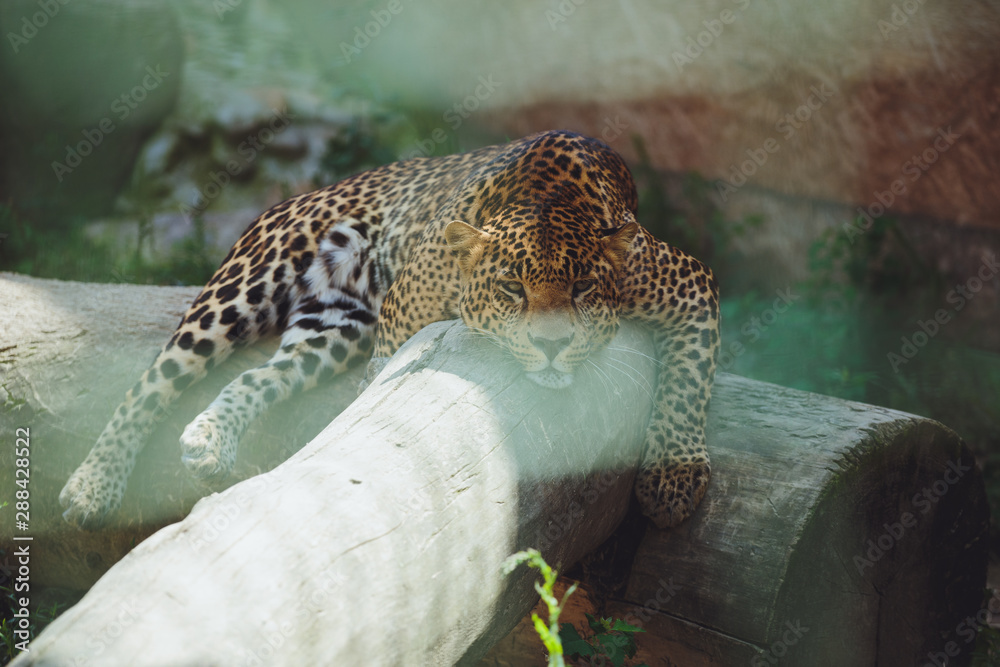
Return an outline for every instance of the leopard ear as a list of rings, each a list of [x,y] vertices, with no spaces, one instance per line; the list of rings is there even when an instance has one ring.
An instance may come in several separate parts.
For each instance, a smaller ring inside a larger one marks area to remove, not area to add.
[[[449,246],[455,253],[458,259],[460,270],[466,275],[482,255],[486,241],[490,238],[489,234],[461,221],[452,221],[445,229],[445,237]]]
[[[632,222],[624,225],[602,239],[602,241],[605,245],[605,249],[616,271],[622,267],[629,248],[640,230],[639,224]]]

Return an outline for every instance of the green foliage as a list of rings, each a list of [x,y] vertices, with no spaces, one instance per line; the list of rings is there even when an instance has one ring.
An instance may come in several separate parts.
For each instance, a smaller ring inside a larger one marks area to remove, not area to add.
[[[20,608],[17,602],[19,594],[14,591],[11,581],[0,586],[0,598],[3,602],[0,606],[3,610],[0,614],[0,665],[8,664],[19,652],[16,645],[22,640],[14,634],[16,623],[13,616],[14,610]],[[34,638],[61,613],[61,609],[67,605],[60,603],[52,603],[51,605],[31,611],[28,624],[29,640]],[[0,558],[6,557],[4,550],[0,549]],[[9,503],[5,502],[0,505],[0,509],[4,508]]]
[[[971,662],[971,667],[1000,667],[1000,629],[987,624],[979,626]],[[996,592],[988,587],[984,592],[983,601],[983,608],[987,610],[991,609]]]
[[[980,627],[971,663],[971,667],[1000,667],[1000,629],[985,625]]]
[[[723,343],[722,370],[782,385],[893,408],[937,419],[959,432],[980,456],[994,517],[1000,509],[1000,426],[996,421],[996,396],[1000,395],[1000,356],[964,345],[958,335],[960,325],[944,324],[938,337],[930,338],[915,356],[893,366],[889,354],[900,354],[903,341],[921,330],[918,323],[930,320],[942,307],[956,320],[966,315],[953,310],[945,298],[952,285],[917,256],[897,220],[887,217],[826,230],[809,248],[807,277],[788,288],[799,298],[778,315],[772,310],[776,294],[752,290],[734,296],[734,289],[723,283],[725,297],[721,303]]]
[[[546,605],[549,617],[547,625],[536,613],[532,612],[532,619],[535,628],[549,655],[548,667],[565,667],[563,655],[563,647],[560,641],[558,619],[567,599],[577,588],[576,583],[568,589],[561,602],[555,598],[553,588],[558,575],[557,571],[551,568],[536,549],[529,549],[512,554],[503,564],[503,575],[507,575],[523,563],[541,572],[543,579],[541,583],[535,582],[534,587]]]
[[[734,269],[742,264],[736,245],[741,238],[758,230],[764,223],[763,215],[751,214],[735,220],[726,218],[713,196],[714,184],[695,172],[686,172],[668,189],[662,174],[653,166],[641,137],[635,135],[632,140],[633,146],[639,157],[639,163],[632,168],[638,189],[639,204],[638,219],[651,233],[712,266],[721,283],[731,282],[737,273]]]
[[[531,613],[533,624],[549,655],[548,667],[565,667],[565,656],[580,658],[606,658],[616,667],[623,667],[625,659],[635,656],[636,646],[633,635],[643,630],[619,620],[599,619],[587,613],[589,625],[594,634],[589,640],[582,638],[572,624],[565,623],[560,627],[558,620],[566,602],[578,587],[575,583],[567,590],[561,601],[557,600],[553,590],[558,575],[557,571],[551,568],[537,549],[530,549],[513,554],[507,559],[502,567],[504,576],[508,575],[522,563],[539,570],[543,579],[533,585],[546,605],[548,613],[548,624],[535,613]]]
[[[943,276],[920,258],[903,232],[897,220],[889,216],[875,219],[865,230],[862,224],[868,224],[859,218],[851,231],[840,228],[829,228],[810,246],[808,259],[810,274],[803,286],[813,299],[826,301],[832,299],[841,307],[860,299],[872,299],[888,303],[896,302],[900,297],[916,293],[935,293],[944,286]]]
[[[0,269],[39,277],[90,282],[119,282],[170,285],[202,285],[210,278],[221,258],[212,256],[207,249],[200,220],[196,218],[194,234],[175,245],[166,256],[155,260],[144,259],[143,247],[150,242],[149,223],[140,218],[137,241],[133,248],[124,250],[110,240],[88,236],[77,225],[69,224],[63,229],[40,228],[14,215],[8,206],[0,204],[0,233],[6,234],[0,249]]]
[[[341,180],[356,173],[392,162],[396,160],[396,152],[380,140],[373,128],[385,122],[383,115],[377,114],[369,118],[355,117],[350,124],[328,140],[325,152],[320,163],[320,172],[313,179],[317,187]]]
[[[560,630],[560,636],[566,655],[572,658],[590,658],[593,665],[593,658],[604,658],[615,667],[622,667],[627,659],[635,656],[637,649],[634,634],[645,631],[620,620],[608,618],[599,618],[587,613],[588,624],[593,633],[589,640],[583,639],[572,624],[563,623]],[[644,663],[633,667],[648,667]]]

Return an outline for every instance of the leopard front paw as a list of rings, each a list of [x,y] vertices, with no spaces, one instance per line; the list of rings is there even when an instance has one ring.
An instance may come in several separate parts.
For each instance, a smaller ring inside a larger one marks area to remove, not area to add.
[[[222,480],[228,477],[234,468],[237,445],[237,437],[215,419],[202,413],[186,427],[180,437],[182,456],[182,462],[192,476],[206,483]]]
[[[103,525],[109,515],[119,508],[124,494],[125,483],[124,479],[118,479],[108,471],[104,471],[89,466],[85,463],[73,473],[60,493],[59,498],[60,505],[65,509],[62,515],[64,520],[84,530],[95,530]]]
[[[693,513],[704,495],[710,479],[711,472],[708,460],[697,460],[690,462],[665,462],[642,468],[636,477],[635,488],[636,494],[643,512],[661,529],[675,526],[683,521]]]

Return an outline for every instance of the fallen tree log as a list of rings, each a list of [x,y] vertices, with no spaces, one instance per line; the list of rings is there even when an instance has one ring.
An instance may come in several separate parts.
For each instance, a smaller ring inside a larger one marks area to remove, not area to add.
[[[14,664],[70,664],[76,659],[103,665],[451,664],[476,660],[515,625],[534,602],[533,575],[526,568],[502,579],[500,565],[513,551],[546,542],[544,553],[553,563],[573,563],[611,534],[627,508],[650,407],[650,386],[656,376],[646,335],[625,327],[616,350],[597,362],[605,370],[582,376],[569,390],[556,392],[536,386],[497,348],[455,322],[432,325],[410,340],[368,390],[307,446],[278,468],[199,501],[188,517],[145,540],[102,577],[78,604],[59,617]],[[584,500],[599,492],[600,503]]]
[[[989,535],[989,511],[983,479],[971,451],[956,433],[936,422],[900,412],[734,378],[717,389],[718,404],[728,407],[713,419],[715,491],[695,520],[675,532],[650,531],[639,549],[622,603],[611,606],[612,613],[641,618],[655,639],[646,646],[652,653],[671,655],[678,664],[775,664],[803,666],[969,664],[975,645],[971,638],[987,622],[985,590]],[[658,599],[665,571],[675,584],[666,613],[648,614],[644,602]]]
[[[981,595],[985,580],[988,511],[980,471],[957,435],[934,421],[721,374],[709,419],[713,482],[696,516],[672,532],[648,528],[633,559],[620,572],[625,590],[599,603],[602,611],[627,619],[648,631],[639,637],[640,658],[683,665],[965,664],[985,608]],[[463,655],[468,663],[500,635],[500,628],[474,635],[488,621],[481,616],[461,621],[458,629],[430,636],[420,623],[467,602],[492,618],[515,618],[531,577],[507,582],[494,609],[483,601],[481,589],[498,586],[487,566],[507,554],[474,551],[481,534],[503,527],[483,515],[452,519],[441,489],[452,488],[458,498],[485,485],[496,490],[487,474],[474,477],[470,463],[441,486],[428,480],[445,475],[441,450],[393,478],[384,468],[353,474],[340,462],[317,471],[325,505],[298,534],[284,521],[252,521],[284,511],[291,522],[316,499],[293,490],[275,495],[266,475],[202,502],[189,520],[155,537],[122,564],[169,598],[165,610],[148,604],[140,589],[104,584],[36,641],[28,658],[72,655],[114,665],[109,658],[127,635],[149,642],[191,643],[207,652],[215,643],[252,664],[278,660],[279,649],[304,642],[306,651],[316,649],[313,637],[285,632],[285,621],[316,628],[346,624],[359,645],[396,648],[421,632],[444,645],[458,637],[473,643]],[[140,369],[175,323],[188,298],[182,289],[90,286],[0,275],[0,366],[23,402],[0,413],[5,432],[29,422],[40,427],[42,469],[33,502],[52,476],[60,484],[94,439],[89,436],[76,443],[66,407],[88,386],[89,372],[102,379],[92,390],[110,392],[109,404],[131,384],[108,370],[124,360]],[[184,399],[139,462],[153,460],[140,484],[134,484],[124,524],[106,533],[64,533],[56,505],[49,511],[40,497],[40,523],[47,531],[35,536],[31,575],[57,582],[74,579],[58,573],[59,559],[34,560],[74,535],[88,538],[59,554],[72,564],[78,580],[99,570],[86,562],[110,548],[127,552],[129,530],[152,532],[168,515],[157,515],[151,527],[150,512],[165,505],[182,517],[187,499],[138,492],[159,481],[158,468],[177,465],[176,436],[219,385],[267,354],[249,351]],[[522,483],[516,495],[539,503],[563,502],[566,510],[548,515],[538,528],[515,532],[508,549],[539,545],[551,559],[551,548],[579,542],[580,550],[565,557],[566,566],[591,547],[615,520],[599,521],[605,508],[620,508],[630,492],[623,476],[599,474],[538,484]],[[349,398],[353,387],[317,389],[269,416],[248,435],[250,446],[240,456],[254,454],[254,446],[295,449],[295,441]],[[502,640],[483,665],[533,665],[542,663],[542,648],[523,619],[516,631]],[[448,522],[442,531],[408,533],[421,535],[375,559],[363,549],[411,528],[402,515]],[[335,566],[323,568],[327,533],[350,537],[354,532],[375,537],[339,559],[356,581],[346,582]],[[424,543],[441,543],[450,529],[462,533],[457,542],[474,550],[446,554],[429,571],[407,561]],[[367,523],[340,506],[386,478],[391,489],[375,496],[379,512]],[[148,566],[146,549],[158,552],[171,543],[192,553],[181,567]],[[420,362],[392,380],[407,383],[412,370],[431,393],[452,385]],[[392,392],[374,408],[373,415],[420,414],[435,409],[435,402],[400,408]],[[513,415],[512,392],[492,403],[474,399],[477,426],[490,406]],[[427,465],[429,475],[399,507],[402,479]],[[393,620],[419,590],[436,592],[406,622]],[[222,565],[231,549],[253,544],[245,570]],[[441,654],[406,655],[403,664],[444,664]],[[76,448],[67,463],[45,460],[56,448]],[[107,416],[80,415],[96,435]],[[468,397],[482,396],[489,378],[471,383]],[[344,462],[375,455],[366,448],[344,453]],[[400,586],[389,603],[377,602],[386,585]],[[48,447],[63,429],[74,436],[57,447]],[[169,596],[193,589],[198,595],[182,603]],[[352,429],[374,420],[353,411]],[[206,602],[188,618],[182,611],[199,599]],[[455,584],[446,573],[476,574]],[[603,396],[635,386],[601,387]],[[393,579],[411,572],[418,586]],[[9,294],[33,301],[11,306]],[[115,550],[103,558],[103,568],[116,559]]]
[[[621,574],[625,589],[603,601],[600,611],[643,628],[637,658],[650,664],[839,667],[846,665],[965,665],[971,661],[977,632],[1000,607],[1000,599],[984,600],[988,552],[989,512],[982,477],[971,451],[954,432],[936,422],[896,411],[827,397],[722,374],[717,380],[707,433],[713,462],[713,482],[694,517],[670,532],[647,528],[633,558]],[[537,664],[537,640],[529,622],[523,621],[481,664],[497,667]],[[568,614],[582,634],[586,624]]]

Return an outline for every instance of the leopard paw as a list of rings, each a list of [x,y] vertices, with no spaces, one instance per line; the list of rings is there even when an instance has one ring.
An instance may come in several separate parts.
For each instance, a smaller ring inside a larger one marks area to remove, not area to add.
[[[182,453],[182,462],[193,477],[205,482],[210,482],[225,479],[233,470],[238,442],[230,430],[221,425],[213,418],[202,413],[186,427],[180,437]]]
[[[683,463],[679,462],[661,463],[639,470],[634,487],[643,512],[661,529],[676,526],[691,515],[700,502],[707,488],[711,474],[709,461],[703,460]]]
[[[101,527],[109,515],[119,508],[124,492],[125,482],[109,473],[83,464],[73,473],[60,493],[59,498],[60,505],[65,509],[62,516],[68,522],[84,530],[94,530]]]

